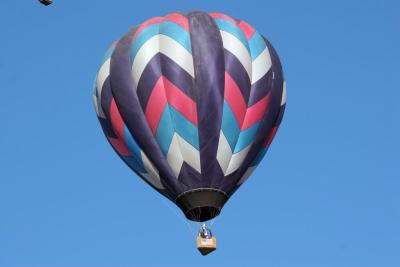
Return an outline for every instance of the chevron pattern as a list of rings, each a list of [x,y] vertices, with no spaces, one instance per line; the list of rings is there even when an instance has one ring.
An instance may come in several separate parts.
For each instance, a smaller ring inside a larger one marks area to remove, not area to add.
[[[239,22],[223,14],[217,13],[211,14],[219,28],[228,59],[233,58],[226,62],[225,83],[223,115],[217,158],[225,175],[228,175],[236,171],[241,165],[248,153],[259,128],[261,121],[264,117],[270,98],[270,93],[266,90],[266,84],[264,80],[271,66],[271,60],[268,49],[262,37],[249,25],[242,21]],[[242,77],[242,81],[237,83],[233,77]],[[228,64],[231,62],[235,62],[235,64]]]
[[[285,109],[286,90],[279,58],[270,43],[249,24],[220,13],[207,13],[195,11],[186,14],[172,13],[166,16],[152,18],[126,33],[108,49],[97,74],[94,87],[93,101],[99,121],[110,144],[129,167],[159,192],[173,201],[182,194],[193,189],[208,188],[221,190],[229,196],[248,178],[264,156],[277,131]]]
[[[131,51],[132,75],[136,90],[150,128],[177,179],[184,162],[201,174],[197,114],[197,105],[189,92],[193,83],[194,71],[188,21],[186,17],[176,12],[163,18],[154,18],[142,24],[132,37]]]
[[[117,43],[118,42],[114,42],[105,55],[95,81],[93,101],[97,115],[101,123],[108,140],[114,149],[127,164],[129,166],[145,180],[159,190],[165,189],[161,182],[159,174],[157,170],[146,155],[140,148],[130,133],[123,121],[114,99],[111,96],[109,80],[110,70],[110,59]],[[102,104],[103,101],[108,103],[105,110]]]
[[[118,42],[116,40],[110,47],[105,54],[102,61],[101,66],[96,76],[95,81],[94,88],[93,101],[95,108],[97,116],[102,119],[106,119],[106,117],[103,109],[101,105],[102,93],[103,88],[106,81],[109,77],[110,71],[110,66],[111,56]]]
[[[270,97],[269,93],[252,106],[248,107],[237,85],[227,73],[225,79],[225,97],[223,113],[223,117],[217,156],[222,169],[225,175],[229,175],[240,167],[252,144],[260,124],[261,120],[264,116]]]
[[[286,104],[286,84],[287,83],[283,82],[283,88],[281,101],[280,105],[280,109],[277,120],[275,121],[274,126],[264,139],[262,147],[242,177],[238,182],[238,186],[239,186],[245,182],[251,175],[257,167],[265,155],[275,136],[277,132],[281,122],[285,108]]]
[[[150,183],[154,186],[159,189],[163,189],[163,185],[161,184],[159,175],[157,170],[154,166],[150,161],[146,155],[140,148],[132,136],[124,123],[113,98],[110,109],[110,116],[113,129],[116,134],[116,138],[107,137],[109,141],[114,148],[125,161],[130,166]]]

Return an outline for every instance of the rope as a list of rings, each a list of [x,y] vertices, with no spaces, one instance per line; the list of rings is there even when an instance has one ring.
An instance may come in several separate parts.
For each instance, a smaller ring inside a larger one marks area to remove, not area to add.
[[[210,227],[213,226],[213,225],[216,221],[216,217],[215,217],[211,220]]]
[[[179,215],[177,214],[175,210],[171,209],[173,208],[168,205],[168,204],[163,201],[162,202],[163,204],[168,207],[169,210],[171,210],[171,212],[187,225],[188,228],[191,235],[194,236],[195,236],[195,240],[197,239],[196,234],[193,230],[191,226],[188,222],[188,221],[184,219]]]

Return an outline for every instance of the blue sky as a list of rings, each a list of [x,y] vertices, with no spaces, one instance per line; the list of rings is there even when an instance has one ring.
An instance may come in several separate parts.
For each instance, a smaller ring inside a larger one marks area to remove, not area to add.
[[[400,267],[400,206],[399,117],[400,5],[398,1],[289,1],[167,0],[135,1],[131,0],[59,1],[47,8],[32,1],[1,1],[0,112],[0,266],[15,267],[189,266],[358,267]],[[232,197],[213,227],[218,239],[218,251],[207,257],[201,257],[196,250],[194,240],[179,210],[139,180],[115,155],[103,136],[91,102],[92,82],[103,54],[111,42],[135,25],[151,17],[174,11],[189,11],[194,9],[222,12],[249,22],[270,40],[280,55],[284,68],[288,89],[287,110],[279,132],[266,157],[251,179]]]

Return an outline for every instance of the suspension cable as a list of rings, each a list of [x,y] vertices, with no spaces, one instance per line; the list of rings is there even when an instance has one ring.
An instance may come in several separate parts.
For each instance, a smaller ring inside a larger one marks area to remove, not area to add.
[[[196,239],[196,235],[188,221],[184,219],[179,215],[177,214],[175,210],[171,209],[173,208],[171,207],[166,203],[164,202],[166,201],[160,201],[166,206],[167,206],[170,211],[177,217],[186,224],[189,230],[190,234],[195,236],[195,240]]]

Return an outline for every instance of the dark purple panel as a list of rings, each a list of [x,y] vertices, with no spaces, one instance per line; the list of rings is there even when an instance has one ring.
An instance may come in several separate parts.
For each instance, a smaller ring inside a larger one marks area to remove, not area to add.
[[[110,72],[112,92],[119,110],[123,119],[131,134],[158,170],[163,183],[172,199],[180,193],[185,190],[184,186],[175,178],[148,125],[136,93],[131,72],[130,48],[131,46],[131,37],[134,31],[130,31],[119,42],[112,56]]]
[[[198,188],[202,187],[202,177],[200,173],[198,172],[185,162],[183,164],[178,178],[180,182],[181,182],[190,188]]]
[[[268,94],[272,87],[272,77],[273,79],[272,69],[270,69],[263,77],[254,84],[252,85],[251,90],[248,106],[252,106],[253,105],[259,101]]]
[[[176,64],[176,63],[166,56],[160,53],[155,55],[145,68],[137,87],[137,94],[143,110],[145,110],[148,102],[148,100],[155,85],[161,76],[162,75],[166,77],[170,81],[180,89],[187,95],[194,100],[197,98],[195,92],[193,92],[193,78],[183,69]]]
[[[112,126],[110,118],[110,109],[112,97],[111,91],[110,80],[108,76],[103,85],[103,87],[101,93],[101,102],[100,104],[105,116],[105,118],[104,119],[99,117],[98,118],[102,127],[104,134],[109,137],[115,138],[117,137]],[[96,93],[97,95],[97,90]]]
[[[101,103],[100,103],[106,117],[109,117],[110,113],[110,109],[111,103],[113,97],[112,96],[110,81],[110,77],[107,77],[105,81],[104,82],[103,87],[101,93]]]
[[[281,106],[278,117],[275,123],[275,126],[279,126],[280,125],[283,118],[283,117],[285,110],[286,104],[283,104],[285,105]]]
[[[197,104],[198,110],[198,121],[200,150],[202,181],[202,187],[210,187],[214,185],[218,186],[223,175],[216,157],[218,146],[222,115],[224,95],[224,75],[225,71],[224,60],[224,50],[221,36],[218,28],[214,21],[208,14],[201,12],[192,12],[188,14],[191,40],[192,44],[192,52],[194,60],[195,79],[194,88],[198,94]]]
[[[282,96],[283,88],[283,81],[282,68],[279,60],[273,47],[266,41],[271,55],[272,62],[272,66],[270,72],[274,72],[274,78],[271,85],[271,97],[270,102],[268,108],[259,128],[253,144],[248,154],[243,162],[241,166],[237,171],[230,175],[225,177],[222,189],[226,192],[231,196],[238,188],[237,184],[244,174],[257,155],[261,148],[267,134],[275,127],[276,123],[279,118],[281,110],[280,104]]]
[[[246,104],[249,102],[249,98],[251,85],[251,82],[247,72],[239,60],[232,53],[227,50],[224,51],[225,65],[225,71],[229,74],[239,87],[240,89]]]

